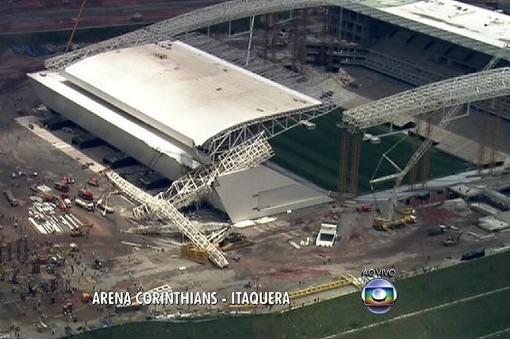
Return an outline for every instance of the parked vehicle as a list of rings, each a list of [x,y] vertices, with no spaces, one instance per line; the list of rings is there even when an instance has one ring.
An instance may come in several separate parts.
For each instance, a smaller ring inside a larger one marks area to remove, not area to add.
[[[56,189],[64,193],[70,192],[69,191],[69,187],[65,181],[59,181],[61,182],[56,182],[54,186],[55,188]]]
[[[14,197],[13,193],[9,190],[8,190],[3,191],[3,192],[7,200],[12,207],[15,207],[19,205],[18,200]]]
[[[93,199],[94,197],[92,192],[88,190],[84,189],[80,189],[78,193],[78,194],[80,197],[81,198],[88,201],[93,201]]]
[[[75,205],[79,207],[83,208],[89,211],[93,211],[93,207],[94,207],[92,202],[85,201],[81,199],[77,198],[75,200]]]

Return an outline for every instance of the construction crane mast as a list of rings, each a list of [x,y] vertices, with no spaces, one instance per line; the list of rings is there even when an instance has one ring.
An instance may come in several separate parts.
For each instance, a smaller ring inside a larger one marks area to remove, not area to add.
[[[82,0],[82,1],[78,15],[76,19],[67,44],[65,52],[67,52],[66,53],[70,51],[75,34],[83,14],[86,4],[87,0]]]
[[[390,197],[387,220],[393,220],[398,196],[398,192],[405,177],[418,163],[431,147],[434,142],[430,139],[426,139],[420,146],[416,152],[413,155],[406,165],[396,176],[395,184]],[[462,105],[458,105],[449,109],[443,116],[438,125],[439,127],[444,128],[449,124],[461,109]],[[491,69],[501,60],[501,53],[492,58],[488,64],[484,67],[484,71]]]

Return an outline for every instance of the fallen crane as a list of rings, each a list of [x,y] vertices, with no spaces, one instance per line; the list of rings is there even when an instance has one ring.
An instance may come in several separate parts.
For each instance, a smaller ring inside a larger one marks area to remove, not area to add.
[[[211,243],[207,238],[192,222],[179,212],[177,208],[167,201],[150,195],[133,185],[116,173],[112,171],[106,171],[105,174],[108,179],[123,192],[126,196],[134,201],[145,204],[152,210],[162,215],[169,223],[173,225],[183,234],[192,241],[196,247],[207,251],[210,260],[220,268],[226,267],[228,263],[223,253],[217,248],[215,244]]]
[[[164,192],[159,193],[156,198],[167,201],[178,209],[185,207],[199,200],[210,191],[212,184],[216,177],[248,169],[256,166],[268,159],[273,155],[272,148],[261,132],[259,135],[242,143],[226,152],[220,155],[216,161],[209,165],[203,165],[192,171],[187,175],[173,182],[171,186]],[[150,204],[144,203],[133,209],[133,215],[138,220],[149,220],[163,217],[150,208]]]

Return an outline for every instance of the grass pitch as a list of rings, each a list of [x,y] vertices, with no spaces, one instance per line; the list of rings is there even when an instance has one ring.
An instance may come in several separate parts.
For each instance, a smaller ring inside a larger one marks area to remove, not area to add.
[[[509,320],[510,312],[500,307],[504,302],[510,300],[510,291],[506,289],[492,294],[481,296],[477,298],[445,306],[444,308],[424,312],[410,317],[379,325],[345,335],[338,335],[339,338],[390,338],[394,339],[421,338],[476,338],[501,332],[499,338],[508,338],[510,326]]]
[[[314,121],[318,127],[314,130],[307,130],[298,126],[272,139],[271,144],[275,152],[274,162],[312,182],[328,190],[334,191],[338,190],[340,151],[341,129],[336,126],[341,119],[341,111],[335,111]],[[398,167],[403,168],[414,152],[415,142],[413,137],[404,138],[401,134],[381,138],[381,144],[371,144],[367,142],[361,142],[361,155],[359,171],[359,181],[358,188],[362,193],[370,190],[369,181],[373,175],[381,156],[398,142],[401,141],[398,146],[387,155],[400,166]],[[430,178],[436,178],[456,173],[470,167],[469,163],[431,147],[430,153]],[[394,173],[394,168],[387,162],[383,162],[376,176],[377,177]],[[375,136],[390,131],[387,127],[381,126],[368,131]],[[417,179],[421,178],[422,170],[422,165],[418,164]],[[379,189],[393,187],[391,182],[375,188]],[[349,175],[346,182],[350,182]],[[350,152],[347,158],[350,159]]]

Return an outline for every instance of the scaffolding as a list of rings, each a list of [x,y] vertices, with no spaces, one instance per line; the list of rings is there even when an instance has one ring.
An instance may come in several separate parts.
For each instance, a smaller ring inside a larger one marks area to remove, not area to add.
[[[422,162],[422,187],[425,188],[430,174],[430,149],[428,149],[424,152]],[[431,139],[432,133],[432,127],[431,116],[429,116],[426,120],[425,134],[425,138],[426,140]],[[415,167],[417,166],[412,166]]]
[[[413,153],[415,153],[418,151],[421,141],[421,136],[420,136],[422,120],[418,118],[416,121],[415,129],[414,148]],[[414,190],[417,179],[418,165],[412,167],[411,171],[410,186],[412,190],[413,188]]]
[[[263,132],[254,138],[246,141],[219,156],[217,160],[208,165],[203,165],[195,169],[185,176],[173,182],[167,190],[156,195],[157,199],[165,200],[178,209],[182,208],[202,199],[207,194],[211,191],[212,185],[217,177],[245,170],[256,166],[269,159],[273,154],[272,148],[265,138]],[[142,203],[141,205],[133,209],[133,215],[138,220],[165,219],[158,209],[152,209],[153,205],[146,203]]]
[[[299,9],[293,17],[293,33],[292,52],[291,50],[292,58],[292,64],[295,70],[304,75],[304,65],[306,62],[306,44],[307,32],[306,34],[307,20],[308,13],[307,9]]]
[[[113,171],[105,171],[106,177],[130,199],[139,203],[144,203],[150,206],[151,210],[156,211],[162,215],[175,227],[184,235],[198,248],[204,250],[208,253],[209,259],[220,268],[226,267],[228,263],[223,253],[212,243],[206,237],[195,225],[175,208],[172,204],[165,200],[154,197],[138,188]]]

